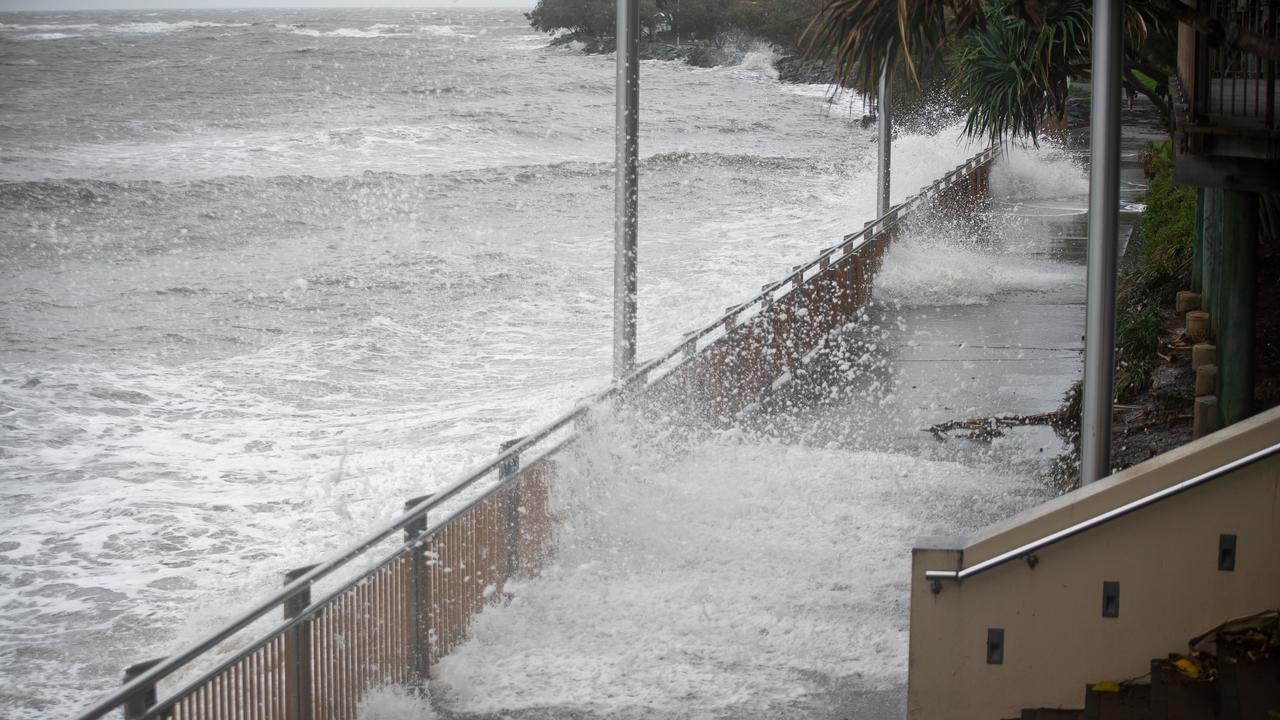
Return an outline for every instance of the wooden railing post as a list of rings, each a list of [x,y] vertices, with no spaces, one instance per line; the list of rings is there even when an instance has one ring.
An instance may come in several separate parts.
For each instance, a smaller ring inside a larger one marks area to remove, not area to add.
[[[411,600],[414,644],[413,657],[415,683],[425,685],[429,677],[430,666],[429,643],[430,617],[430,600],[425,580],[427,576],[425,552],[425,543],[420,539],[425,535],[428,525],[428,515],[424,512],[420,517],[416,518],[406,525],[404,530],[406,542],[415,542],[410,551],[411,563]],[[406,511],[431,499],[434,495],[425,495],[407,500],[404,505]]]
[[[285,699],[286,717],[290,720],[313,720],[312,703],[313,689],[311,619],[305,619],[285,632]],[[287,598],[283,605],[284,617],[289,620],[298,617],[311,603],[311,593],[309,585]],[[310,565],[285,572],[284,582],[286,586],[317,566]]]
[[[157,698],[157,692],[154,683],[142,688],[136,693],[128,698],[123,705],[123,715],[126,720],[138,720],[143,717],[150,708],[156,704]],[[165,658],[157,658],[129,666],[124,671],[123,683],[127,684],[163,660]]]

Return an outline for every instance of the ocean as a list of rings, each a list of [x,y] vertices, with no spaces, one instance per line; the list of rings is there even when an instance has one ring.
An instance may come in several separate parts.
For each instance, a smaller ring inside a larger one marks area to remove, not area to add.
[[[614,58],[554,47],[513,10],[310,10],[0,13],[0,716],[18,719],[66,715],[119,682],[123,666],[168,653],[278,585],[282,571],[316,561],[496,451],[499,444],[563,413],[609,381],[612,274]],[[640,359],[656,354],[872,217],[875,132],[860,125],[861,99],[823,86],[778,83],[769,47],[744,47],[740,64],[706,70],[658,60],[641,64]],[[976,152],[951,128],[938,136],[902,134],[895,144],[895,196],[901,199]],[[725,453],[748,467],[769,467],[770,451],[718,450],[699,455],[709,468]],[[867,455],[860,460],[907,473],[924,472],[900,456]],[[797,461],[834,474],[843,462],[827,449]],[[966,267],[951,257],[947,281],[974,290],[953,275]],[[969,281],[983,280],[990,265],[974,264]]]

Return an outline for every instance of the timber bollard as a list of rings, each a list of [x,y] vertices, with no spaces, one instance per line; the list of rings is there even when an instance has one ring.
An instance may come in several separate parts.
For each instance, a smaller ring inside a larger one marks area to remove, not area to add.
[[[305,619],[285,631],[285,717],[289,720],[313,720],[312,708],[313,689],[311,619]],[[284,619],[296,619],[311,603],[311,587],[307,585],[286,599],[283,605]],[[313,564],[285,572],[283,584],[287,586],[318,566]]]
[[[1216,356],[1216,345],[1209,343],[1198,343],[1192,347],[1192,369],[1196,370],[1204,365],[1217,365]]]
[[[1195,369],[1195,397],[1211,395],[1216,394],[1217,370],[1216,364],[1202,364]]]
[[[1193,429],[1193,439],[1198,439],[1214,432],[1218,429],[1217,397],[1213,396],[1196,397],[1194,408]]]
[[[412,607],[414,646],[414,674],[416,683],[425,683],[429,676],[430,667],[429,644],[430,599],[428,595],[425,549],[420,539],[425,535],[428,527],[428,513],[424,512],[409,522],[404,529],[405,542],[417,542],[411,549],[411,590],[410,599]],[[435,495],[429,494],[405,500],[404,507],[406,512],[417,506],[430,500]]]
[[[136,693],[128,698],[123,705],[123,715],[126,720],[137,720],[143,717],[150,708],[157,703],[157,692],[154,683],[142,688]],[[161,657],[131,665],[124,670],[123,682],[127,684],[153,667],[165,658]]]
[[[1198,292],[1188,291],[1179,291],[1176,296],[1175,307],[1177,313],[1186,313],[1192,311],[1199,310],[1201,297]]]
[[[1186,313],[1185,322],[1185,331],[1188,337],[1197,341],[1204,341],[1210,336],[1210,313],[1200,310],[1193,310]]]

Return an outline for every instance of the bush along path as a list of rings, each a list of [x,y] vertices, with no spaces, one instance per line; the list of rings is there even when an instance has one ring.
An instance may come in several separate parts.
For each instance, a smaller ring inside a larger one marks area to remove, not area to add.
[[[1189,287],[1195,208],[1195,190],[1174,183],[1172,148],[1157,114],[1144,123],[1141,119],[1124,127],[1126,157],[1122,161],[1122,173],[1147,186],[1138,199],[1143,214],[1125,246],[1118,285],[1115,380],[1115,409],[1112,450],[1112,469],[1119,471],[1192,440],[1192,404],[1194,400],[1194,373],[1191,367],[1191,342],[1183,333],[1183,322],[1174,305],[1178,291]],[[1072,452],[1057,459],[1054,481],[1069,489],[1079,483],[1079,382],[1070,389],[1059,412],[1069,419],[1065,432],[1072,442]]]

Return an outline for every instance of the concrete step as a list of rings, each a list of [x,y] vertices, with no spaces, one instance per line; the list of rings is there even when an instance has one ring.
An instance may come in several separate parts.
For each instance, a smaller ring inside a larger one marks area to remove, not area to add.
[[[1217,704],[1213,682],[1190,678],[1178,671],[1170,660],[1153,660],[1151,666],[1151,720],[1211,720],[1217,717]]]
[[[1033,709],[1022,709],[1019,720],[1083,720],[1084,716],[1084,709],[1039,708]]]
[[[1151,716],[1151,685],[1121,685],[1118,690],[1102,690],[1093,685],[1086,686],[1085,720],[1149,720]]]
[[[1249,643],[1219,634],[1217,641],[1217,676],[1215,684],[1221,720],[1273,720],[1280,717],[1280,657],[1257,647],[1256,643]]]

